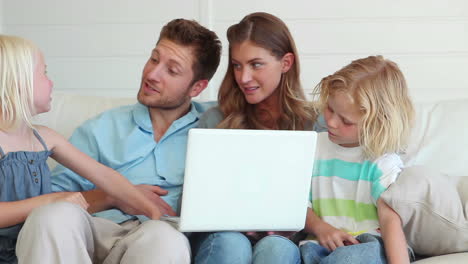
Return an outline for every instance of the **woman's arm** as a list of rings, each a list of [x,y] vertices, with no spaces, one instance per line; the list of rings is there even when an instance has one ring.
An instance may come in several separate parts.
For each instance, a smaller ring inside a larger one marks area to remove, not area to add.
[[[321,245],[329,250],[333,251],[338,247],[343,246],[349,244],[358,244],[359,242],[351,235],[341,230],[336,228],[322,220],[321,218],[316,215],[312,208],[307,208],[307,214],[305,228],[306,233],[313,234],[317,237],[318,241]]]
[[[78,192],[57,192],[59,193],[54,193],[42,195],[30,198],[24,200],[8,202],[0,202],[0,212],[2,212],[0,215],[0,228],[8,227],[24,222],[32,210],[40,206],[48,204],[53,202],[64,201],[74,203],[80,206],[86,210],[88,206],[87,202],[82,195]]]
[[[408,254],[407,245],[404,233],[402,227],[400,216],[381,199],[378,199],[377,203],[378,213],[379,222],[384,243],[385,250],[387,257],[388,263],[392,264],[397,263],[410,263]]]
[[[160,211],[157,206],[148,199],[139,191],[123,176],[114,170],[99,163],[79,150],[67,141],[63,136],[48,128],[44,127],[40,127],[40,134],[45,138],[47,143],[53,151],[52,157],[58,162],[81,176],[93,182],[96,186],[104,191],[114,198],[131,207],[145,215],[153,219],[159,219],[161,215]]]

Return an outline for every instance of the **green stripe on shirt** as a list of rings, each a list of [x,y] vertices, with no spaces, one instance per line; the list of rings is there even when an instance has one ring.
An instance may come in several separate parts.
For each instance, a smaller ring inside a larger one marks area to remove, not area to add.
[[[374,204],[359,203],[352,200],[336,199],[318,199],[313,201],[313,209],[316,214],[320,217],[327,216],[344,216],[349,217],[354,219],[358,222],[366,220],[378,220],[377,209]]]

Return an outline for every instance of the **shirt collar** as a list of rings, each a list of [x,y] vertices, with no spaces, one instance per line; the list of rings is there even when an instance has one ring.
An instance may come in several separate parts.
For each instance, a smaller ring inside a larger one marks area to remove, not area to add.
[[[142,129],[147,132],[152,134],[153,130],[149,112],[148,107],[139,103],[137,103],[134,108],[132,112],[135,123]],[[198,110],[194,102],[191,102],[190,111],[186,114],[173,122],[170,127],[176,126],[176,129],[187,124],[194,122],[198,120],[201,113]]]

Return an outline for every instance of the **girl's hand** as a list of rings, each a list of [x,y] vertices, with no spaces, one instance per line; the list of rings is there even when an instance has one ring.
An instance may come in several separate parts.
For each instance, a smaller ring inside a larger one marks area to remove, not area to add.
[[[80,192],[60,192],[51,194],[49,194],[53,196],[51,202],[68,202],[76,204],[83,208],[86,211],[89,206],[89,205],[83,196]]]
[[[331,251],[335,250],[337,248],[342,246],[355,244],[359,244],[359,241],[357,240],[351,235],[341,230],[336,228],[329,224],[325,222],[321,222],[319,226],[314,230],[316,230],[315,234],[320,244],[321,245]]]

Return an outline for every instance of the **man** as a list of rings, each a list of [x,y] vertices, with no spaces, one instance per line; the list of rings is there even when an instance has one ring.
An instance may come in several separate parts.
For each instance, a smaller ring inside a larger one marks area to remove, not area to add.
[[[138,98],[139,104],[112,109],[86,122],[74,132],[70,141],[91,157],[123,174],[147,196],[158,205],[162,214],[176,215],[183,184],[187,135],[189,129],[197,126],[199,115],[207,109],[208,105],[191,102],[191,98],[200,94],[205,88],[219,65],[221,50],[221,44],[216,34],[193,21],[176,18],[163,27],[158,42],[144,68]],[[53,173],[53,191],[81,191],[90,205],[89,213],[99,212],[94,218],[76,206],[66,203],[51,204],[35,211],[29,216],[18,239],[17,253],[20,263],[190,263],[190,248],[187,238],[166,222],[147,218],[139,215],[137,210],[111,198],[88,181],[62,166],[58,166]]]

